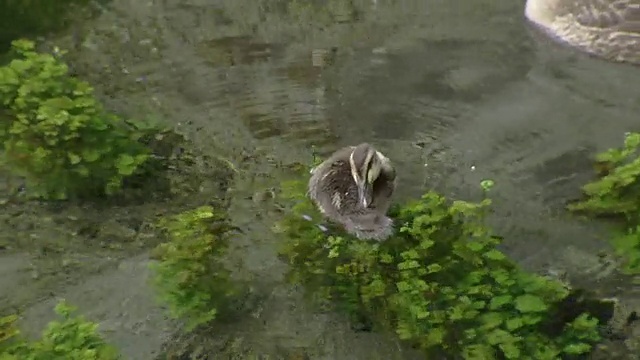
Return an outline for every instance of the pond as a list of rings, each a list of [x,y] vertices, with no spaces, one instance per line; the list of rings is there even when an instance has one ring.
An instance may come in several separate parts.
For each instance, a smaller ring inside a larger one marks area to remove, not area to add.
[[[640,131],[640,67],[605,62],[560,46],[534,33],[523,18],[524,1],[498,0],[339,0],[309,1],[287,0],[150,0],[117,0],[93,4],[94,16],[75,21],[61,34],[47,38],[47,44],[70,50],[66,57],[74,73],[92,83],[109,108],[132,117],[152,116],[170,122],[206,153],[226,159],[240,174],[232,185],[231,214],[244,235],[235,244],[237,256],[244,259],[243,272],[253,282],[258,299],[250,317],[223,329],[205,344],[182,338],[183,345],[168,348],[175,352],[217,351],[239,359],[257,354],[284,359],[412,359],[416,356],[381,334],[353,332],[343,318],[306,308],[298,290],[283,283],[284,264],[277,259],[275,239],[269,230],[280,215],[269,193],[280,184],[286,164],[310,162],[314,150],[324,156],[341,146],[367,141],[373,143],[395,163],[399,178],[398,200],[406,200],[433,188],[452,198],[478,200],[482,179],[494,179],[492,223],[505,238],[505,251],[529,270],[560,274],[605,296],[615,296],[631,308],[640,309],[640,295],[629,279],[617,277],[612,264],[597,255],[607,247],[605,226],[581,221],[563,211],[566,202],[580,195],[580,186],[592,177],[591,159],[594,153],[622,144],[625,132]],[[33,261],[24,250],[2,255],[0,283],[11,291],[1,294],[2,301],[27,303],[25,327],[37,332],[49,320],[54,297],[65,297],[105,328],[111,341],[130,359],[153,359],[164,351],[174,325],[165,319],[146,284],[148,254],[133,245],[105,259],[95,245],[78,242],[67,255],[80,265],[59,274],[59,260]],[[1,223],[25,237],[62,237],[84,209],[71,209],[40,221],[43,209],[5,207]],[[118,209],[116,225],[107,236],[124,236],[131,228],[122,224],[137,211],[154,213],[167,204],[147,204],[135,209]],[[103,221],[104,213],[95,210],[93,222]]]

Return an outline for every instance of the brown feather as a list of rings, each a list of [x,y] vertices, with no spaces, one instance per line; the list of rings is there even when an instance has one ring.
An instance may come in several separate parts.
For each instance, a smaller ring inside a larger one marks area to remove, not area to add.
[[[373,193],[372,202],[366,209],[361,205],[358,195],[358,188],[353,176],[349,160],[354,148],[350,146],[338,150],[313,170],[309,181],[308,190],[309,197],[313,200],[325,217],[344,226],[347,231],[362,239],[371,239],[382,240],[391,235],[393,223],[386,215],[391,202],[391,198],[395,189],[395,173],[390,163],[382,166],[380,174],[372,186]],[[364,161],[364,157],[353,160],[359,162]],[[356,164],[360,166],[364,164]]]

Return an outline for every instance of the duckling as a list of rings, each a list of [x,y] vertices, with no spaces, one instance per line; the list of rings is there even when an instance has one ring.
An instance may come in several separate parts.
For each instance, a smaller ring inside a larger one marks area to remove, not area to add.
[[[592,54],[609,60],[629,63],[640,64],[640,0],[527,0],[525,11],[525,16],[532,22],[547,32],[570,45]]]
[[[362,143],[356,146],[350,146],[337,150],[326,160],[312,170],[308,186],[308,195],[326,218],[344,226],[345,230],[361,239],[369,239],[381,241],[389,237],[393,232],[393,221],[385,215],[389,208],[396,185],[396,174],[390,160],[368,143]]]

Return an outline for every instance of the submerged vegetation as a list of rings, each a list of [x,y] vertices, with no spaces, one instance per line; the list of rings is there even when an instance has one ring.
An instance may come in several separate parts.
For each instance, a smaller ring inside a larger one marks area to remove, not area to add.
[[[291,212],[277,228],[287,238],[281,252],[291,265],[289,277],[292,282],[303,285],[314,300],[346,312],[355,319],[365,319],[378,328],[394,331],[400,338],[422,349],[429,359],[438,355],[461,356],[466,359],[555,359],[589,353],[592,347],[600,338],[597,319],[586,312],[561,322],[562,303],[572,292],[559,281],[525,272],[496,248],[500,241],[485,224],[484,215],[491,203],[487,197],[478,204],[455,200],[451,205],[440,195],[430,192],[420,199],[396,208],[390,213],[398,227],[397,234],[381,244],[358,240],[334,228],[329,235],[307,217],[320,219],[319,215],[305,196],[303,183],[293,182],[283,191],[296,203]]]
[[[230,279],[230,273],[225,267],[223,262],[228,245],[231,228],[225,213],[210,206],[204,206],[161,220],[159,224],[166,234],[168,241],[159,245],[156,249],[156,255],[158,262],[151,265],[155,273],[154,284],[158,290],[161,302],[167,305],[173,317],[185,320],[187,332],[218,317],[220,309],[224,309],[239,291],[239,285]]]
[[[214,162],[205,157],[195,157],[189,149],[181,148],[184,138],[180,135],[148,123],[129,121],[107,111],[97,98],[89,84],[71,75],[68,66],[62,61],[63,51],[56,50],[52,54],[37,52],[34,41],[17,40],[12,43],[12,60],[0,68],[0,139],[3,145],[0,164],[6,170],[25,179],[27,192],[31,197],[48,200],[77,199],[92,199],[113,195],[140,195],[145,201],[175,199],[175,205],[188,198],[205,195],[200,177],[214,176],[206,182],[214,189],[225,187],[229,174],[220,161]],[[229,223],[225,209],[203,206],[161,220],[157,225],[166,240],[155,249],[157,261],[151,265],[154,272],[153,283],[160,299],[174,317],[185,321],[187,331],[226,315],[227,306],[241,292],[241,283],[232,279],[224,264],[232,228]],[[71,315],[73,309],[61,303],[56,310],[63,320],[51,323],[40,342],[30,342],[22,338],[14,325],[15,316],[0,318],[0,360],[35,359],[109,360],[119,358],[115,351],[104,343],[96,333],[96,325]]]
[[[116,115],[107,112],[94,95],[93,89],[89,84],[70,75],[67,66],[60,58],[62,52],[55,54],[38,53],[35,49],[35,44],[27,40],[16,40],[11,44],[16,56],[9,64],[0,68],[0,104],[6,111],[1,113],[0,140],[4,144],[3,163],[16,174],[26,178],[28,191],[34,196],[50,199],[65,199],[71,197],[86,197],[115,194],[122,189],[123,180],[139,172],[141,167],[150,157],[150,150],[139,140],[148,134],[149,129],[138,128]]]
[[[106,343],[97,331],[98,325],[87,320],[82,316],[74,316],[75,308],[66,304],[65,302],[61,302],[54,308],[61,320],[50,322],[38,341],[29,341],[21,336],[15,325],[16,316],[8,316],[0,319],[0,360],[35,360],[56,359],[79,360],[116,360],[120,358],[116,349]]]
[[[54,1],[46,0],[5,0],[0,3],[0,53],[4,52],[9,47],[12,40],[19,37],[41,35],[46,34],[47,32],[60,30],[66,26],[69,22],[71,13],[77,15],[77,11],[83,6],[89,4],[90,0],[58,0]]]
[[[569,210],[594,216],[618,218],[624,222],[624,229],[618,234],[614,235],[612,243],[618,255],[623,256],[625,263],[623,271],[629,273],[640,273],[640,133],[630,133],[626,135],[623,148],[611,149],[596,156],[596,168],[599,178],[583,187],[585,199],[568,205]]]

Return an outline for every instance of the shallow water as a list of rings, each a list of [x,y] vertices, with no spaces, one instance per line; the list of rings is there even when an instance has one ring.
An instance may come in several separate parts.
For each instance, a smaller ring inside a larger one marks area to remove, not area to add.
[[[398,201],[417,196],[431,187],[457,199],[479,199],[481,179],[494,179],[495,214],[492,218],[498,232],[505,236],[505,250],[525,266],[533,270],[567,272],[569,277],[637,305],[637,291],[598,263],[596,253],[607,245],[600,225],[583,223],[562,212],[563,203],[579,194],[579,187],[591,177],[590,157],[597,152],[621,144],[625,131],[639,131],[640,68],[604,62],[562,47],[533,33],[523,18],[523,3],[509,0],[431,0],[221,1],[171,0],[155,1],[115,0],[102,8],[99,17],[77,23],[63,36],[51,38],[49,43],[70,49],[68,57],[74,72],[92,82],[110,107],[130,116],[150,114],[170,122],[189,135],[203,150],[229,158],[242,173],[234,187],[232,210],[236,224],[247,232],[236,246],[245,261],[244,271],[265,299],[254,317],[223,331],[253,351],[279,355],[282,349],[301,349],[312,359],[411,358],[385,336],[353,333],[340,319],[303,308],[298,291],[281,283],[284,266],[276,257],[276,239],[266,234],[279,215],[270,201],[259,201],[259,194],[279,184],[281,164],[310,161],[313,147],[324,155],[341,146],[366,141],[373,143],[397,165],[400,181]],[[120,335],[113,339],[133,359],[150,359],[164,339],[169,323],[159,318],[146,296],[121,294],[121,302],[108,298],[92,312],[95,292],[89,301],[80,294],[88,288],[100,288],[99,280],[87,279],[78,290],[59,290],[85,304],[82,308]],[[104,309],[107,305],[127,308],[116,321]],[[42,306],[32,311],[33,327],[42,323]],[[109,294],[117,294],[110,279]]]

